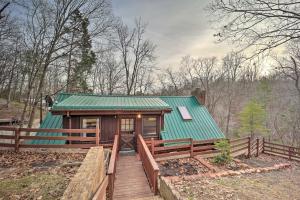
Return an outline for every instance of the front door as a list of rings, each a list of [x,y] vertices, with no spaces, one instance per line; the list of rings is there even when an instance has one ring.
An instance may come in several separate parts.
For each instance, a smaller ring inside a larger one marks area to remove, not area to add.
[[[133,118],[123,118],[122,117],[120,126],[121,140],[121,150],[125,151],[128,150],[134,150],[135,148],[135,119]]]

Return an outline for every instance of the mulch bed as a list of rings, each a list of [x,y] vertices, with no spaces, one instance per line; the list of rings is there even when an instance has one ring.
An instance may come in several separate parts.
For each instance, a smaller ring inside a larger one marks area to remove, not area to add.
[[[209,170],[204,166],[197,160],[193,158],[186,158],[182,159],[176,159],[163,161],[159,162],[160,174],[163,176],[179,176],[194,175],[202,173],[207,173]]]
[[[237,161],[233,160],[229,163],[227,163],[223,165],[214,163],[213,160],[214,159],[207,159],[208,162],[212,165],[216,167],[220,170],[226,170],[224,171],[229,170],[236,171],[244,169],[249,169],[250,167],[246,165],[242,162],[241,163],[239,162],[235,162]]]
[[[239,159],[244,163],[252,167],[268,167],[276,165],[274,164],[287,163],[291,163],[291,164],[300,166],[300,162],[292,161],[290,161],[287,159],[276,156],[273,156],[264,154],[260,154],[259,157],[256,157],[254,156],[250,158],[248,158],[245,156],[240,156]]]
[[[223,199],[230,200],[242,199],[244,200],[261,199],[270,200],[277,199],[281,200],[292,199],[299,199],[300,195],[300,162],[291,162],[286,159],[275,156],[270,156],[262,154],[258,157],[253,157],[249,159],[242,157],[238,158],[242,163],[246,163],[250,168],[261,167],[269,167],[281,163],[290,163],[292,167],[285,169],[272,171],[265,173],[261,173],[243,174],[235,176],[217,177],[214,178],[202,177],[190,179],[186,179],[183,177],[178,177],[178,179],[173,179],[172,184],[176,191],[179,192],[183,199],[206,199],[219,200]],[[223,169],[228,167],[224,166]]]
[[[76,153],[35,152],[30,152],[28,151],[24,152],[0,151],[0,200],[9,199],[60,199],[70,180],[75,174],[84,158],[86,154]]]

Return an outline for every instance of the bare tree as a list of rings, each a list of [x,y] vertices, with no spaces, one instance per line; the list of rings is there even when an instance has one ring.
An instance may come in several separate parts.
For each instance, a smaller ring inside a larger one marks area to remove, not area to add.
[[[273,0],[215,0],[209,5],[208,9],[215,18],[215,21],[220,24],[219,32],[215,35],[219,41],[223,41],[229,39],[240,45],[245,49],[254,46],[257,48],[256,54],[259,54],[267,50],[272,49],[293,40],[300,38],[300,2],[292,0],[275,1]]]
[[[232,110],[234,98],[238,94],[238,90],[236,81],[238,80],[241,67],[242,67],[243,56],[235,52],[232,52],[223,58],[223,68],[225,77],[226,91],[225,97],[227,101],[227,109],[226,124],[225,133],[228,137],[229,131],[229,125],[231,120]]]
[[[68,51],[62,51],[69,48],[70,44],[65,42],[65,37],[67,32],[65,28],[70,18],[74,12],[80,10],[83,15],[88,18],[99,11],[101,11],[106,4],[104,4],[105,0],[94,1],[88,0],[75,0],[59,1],[41,2],[36,0],[32,0],[29,4],[24,6],[24,7],[28,14],[28,29],[29,33],[27,46],[35,52],[32,57],[34,61],[34,66],[38,66],[32,71],[35,71],[34,76],[38,75],[38,79],[31,79],[31,81],[37,81],[37,88],[34,94],[34,100],[29,120],[28,127],[31,127],[32,125],[39,99],[44,88],[45,78],[50,65],[55,61],[63,56],[68,55]],[[28,97],[30,94],[30,90],[28,90]]]
[[[116,60],[115,56],[112,51],[110,51],[106,52],[100,53],[95,66],[93,78],[94,91],[100,90],[101,95],[102,94],[108,94],[110,95],[114,93],[117,89],[122,88],[123,76],[123,69],[120,64],[120,62]]]
[[[129,29],[129,27],[121,22],[118,25],[116,29],[117,35],[117,40],[115,43],[116,48],[120,51],[121,57],[121,64],[124,69],[125,73],[125,77],[126,93],[128,95],[132,94],[133,90],[142,67],[151,67],[152,64],[155,58],[154,56],[155,46],[153,43],[148,40],[144,39],[144,35],[146,30],[146,25],[141,22],[141,19],[135,21],[135,28],[132,30]]]

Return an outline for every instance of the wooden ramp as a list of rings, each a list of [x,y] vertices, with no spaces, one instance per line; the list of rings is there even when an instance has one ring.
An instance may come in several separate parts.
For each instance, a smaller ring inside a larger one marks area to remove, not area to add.
[[[138,160],[136,155],[122,155],[120,154],[118,159],[116,173],[116,177],[114,191],[114,200],[119,200],[148,199],[160,199],[159,197],[154,195],[149,186],[147,178],[143,169],[142,162]]]

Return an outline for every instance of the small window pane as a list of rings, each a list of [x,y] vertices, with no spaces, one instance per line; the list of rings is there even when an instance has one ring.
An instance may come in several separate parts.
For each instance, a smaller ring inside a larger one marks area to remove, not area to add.
[[[157,129],[156,124],[157,126],[157,121],[155,117],[144,117],[143,120],[143,135],[148,136],[152,136],[157,134]]]
[[[178,109],[181,115],[184,120],[191,120],[192,118],[190,114],[185,106],[179,106]]]
[[[121,131],[134,131],[134,119],[121,119]]]
[[[84,129],[94,129],[96,128],[97,120],[99,118],[82,118],[82,123],[81,128]],[[87,137],[95,137],[95,133],[83,133],[82,136]]]

